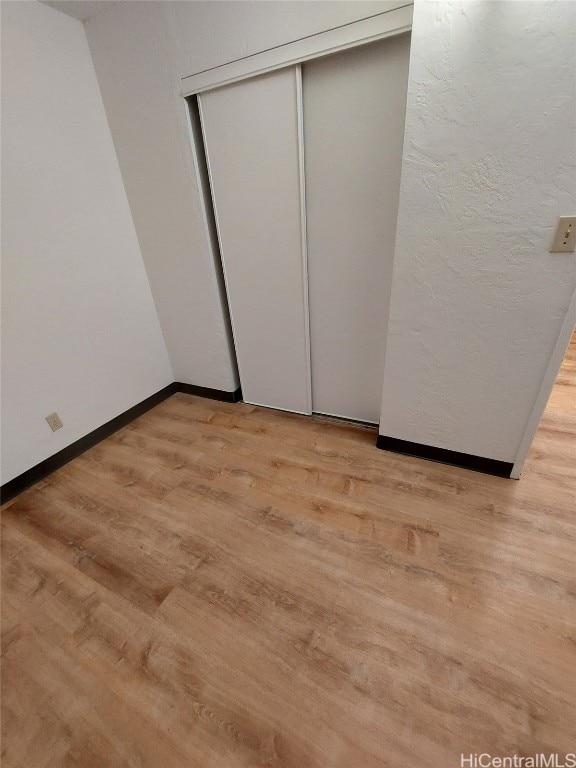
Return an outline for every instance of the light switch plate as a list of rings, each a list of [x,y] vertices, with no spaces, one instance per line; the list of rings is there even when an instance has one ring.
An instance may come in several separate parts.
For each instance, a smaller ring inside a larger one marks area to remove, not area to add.
[[[557,228],[549,251],[553,253],[558,252],[574,252],[576,245],[576,216],[562,216],[559,219]]]
[[[57,413],[55,412],[46,417],[46,420],[50,427],[51,427],[52,431],[56,431],[63,427],[63,423]]]

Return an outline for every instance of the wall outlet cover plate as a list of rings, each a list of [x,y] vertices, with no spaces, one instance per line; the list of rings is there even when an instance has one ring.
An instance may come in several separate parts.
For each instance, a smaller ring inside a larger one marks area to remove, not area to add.
[[[549,252],[553,253],[560,252],[574,252],[576,247],[576,216],[563,216],[559,218],[557,227]]]
[[[56,431],[63,427],[63,423],[60,418],[56,412],[55,412],[46,417],[46,420],[50,427],[51,427],[52,431]]]

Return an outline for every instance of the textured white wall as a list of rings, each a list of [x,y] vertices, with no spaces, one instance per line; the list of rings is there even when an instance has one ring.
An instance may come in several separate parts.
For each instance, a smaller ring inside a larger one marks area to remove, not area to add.
[[[576,284],[575,254],[549,254],[548,249],[558,215],[573,213],[576,203],[575,2],[500,2],[416,2],[414,17],[402,178],[380,430],[381,434],[513,463]]]
[[[358,2],[120,2],[89,20],[85,26],[142,252],[177,381],[228,390],[234,389],[238,381],[230,352],[209,242],[204,226],[183,99],[180,95],[180,77],[386,10],[391,4],[385,0]]]
[[[82,24],[36,2],[2,2],[2,482],[8,481],[172,382],[173,376],[144,268]],[[57,410],[65,426],[53,434],[43,417]]]

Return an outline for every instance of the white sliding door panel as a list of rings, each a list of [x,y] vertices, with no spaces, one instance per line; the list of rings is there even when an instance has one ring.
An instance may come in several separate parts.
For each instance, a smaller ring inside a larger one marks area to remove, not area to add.
[[[383,373],[401,167],[410,43],[410,35],[402,35],[303,64],[304,127],[313,411],[377,423],[380,415]]]
[[[301,169],[301,84],[299,67],[291,67],[203,93],[199,100],[221,250],[244,401],[302,413],[311,413],[309,341],[302,174]]]

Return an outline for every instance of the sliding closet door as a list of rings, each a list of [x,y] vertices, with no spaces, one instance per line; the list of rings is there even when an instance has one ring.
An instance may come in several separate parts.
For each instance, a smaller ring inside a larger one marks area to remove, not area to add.
[[[304,122],[313,411],[376,423],[379,419],[402,154],[410,39],[404,35],[303,64]]]
[[[243,395],[246,402],[304,413],[311,413],[307,295],[300,144],[301,129],[300,69],[292,67],[216,89],[201,95],[199,101],[218,230]]]

